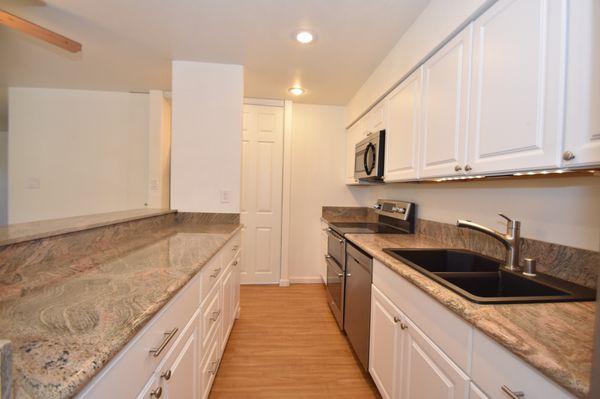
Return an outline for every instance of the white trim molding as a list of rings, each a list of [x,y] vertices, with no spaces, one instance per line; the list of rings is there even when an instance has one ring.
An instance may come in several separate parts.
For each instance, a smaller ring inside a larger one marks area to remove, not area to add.
[[[321,276],[317,276],[315,277],[291,277],[288,285],[291,284],[323,284],[323,280]]]
[[[284,132],[283,169],[282,196],[282,227],[281,232],[282,236],[281,245],[281,257],[280,280],[280,286],[284,287],[290,285],[289,272],[289,252],[290,230],[290,216],[291,194],[292,140],[292,110],[293,102],[290,100],[285,100],[284,111]]]
[[[272,99],[248,98],[244,98],[244,104],[247,105],[271,106],[280,107],[284,107],[286,101],[282,100]]]

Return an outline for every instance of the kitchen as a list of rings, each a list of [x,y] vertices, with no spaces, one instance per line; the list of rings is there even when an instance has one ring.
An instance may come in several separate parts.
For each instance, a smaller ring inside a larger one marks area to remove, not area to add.
[[[0,386],[1,398],[332,398],[600,398],[596,296],[600,255],[600,117],[600,6],[594,0],[442,0],[294,2],[254,1],[101,2],[4,0],[0,2],[0,264]]]

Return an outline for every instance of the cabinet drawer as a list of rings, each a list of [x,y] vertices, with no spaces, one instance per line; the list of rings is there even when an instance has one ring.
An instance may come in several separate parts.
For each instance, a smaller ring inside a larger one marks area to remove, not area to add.
[[[550,398],[557,399],[574,398],[567,392],[533,368],[479,331],[475,331],[473,341],[472,379],[489,399],[507,399],[511,397],[502,391],[503,385],[513,391],[522,391],[527,399],[543,399]]]
[[[223,255],[223,266],[227,266],[234,258],[240,250],[241,246],[241,236],[239,232],[229,240],[221,251]]]
[[[202,306],[202,338],[202,348],[203,350],[207,348],[209,340],[221,323],[223,316],[223,308],[220,284],[220,279],[217,286],[210,292]]]
[[[465,372],[469,372],[471,342],[473,328],[449,310],[408,281],[378,261],[374,259],[373,272],[373,284],[381,291],[403,312]]]
[[[201,380],[199,385],[201,394],[200,397],[204,399],[208,397],[211,388],[220,363],[219,336],[218,334],[214,334],[209,341],[208,350],[202,362],[199,373]]]
[[[208,299],[209,295],[213,288],[219,280],[224,271],[224,268],[228,265],[223,263],[223,249],[212,258],[207,265],[205,265],[201,272],[202,288],[201,292],[203,305]]]
[[[78,397],[83,398],[134,397],[140,392],[166,354],[179,338],[190,319],[199,307],[199,300],[200,280],[198,275],[172,299],[130,342],[94,379]],[[157,349],[153,354],[149,351]]]

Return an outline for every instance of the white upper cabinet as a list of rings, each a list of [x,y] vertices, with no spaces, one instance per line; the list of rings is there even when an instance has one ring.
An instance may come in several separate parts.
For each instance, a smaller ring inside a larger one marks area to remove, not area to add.
[[[363,117],[364,121],[363,129],[366,135],[386,129],[386,105],[385,101],[381,101],[370,111]]]
[[[569,3],[569,27],[567,93],[564,150],[562,157],[564,166],[586,166],[600,163],[600,108],[600,3],[596,0],[577,0]]]
[[[355,166],[355,145],[361,140],[365,137],[365,133],[363,129],[364,124],[364,120],[362,118],[349,128],[346,132],[346,183],[351,185],[360,183],[354,176]]]
[[[471,93],[470,119],[468,135],[468,169],[472,169],[471,173],[498,173],[518,170],[557,167],[561,150],[564,92],[566,21],[566,5],[564,0],[500,0],[474,22],[474,36]]]
[[[420,167],[419,176],[427,178],[462,174],[466,156],[466,137],[467,125],[472,33],[472,27],[468,26],[441,49],[429,60],[423,65],[423,81],[421,122]]]
[[[418,178],[418,154],[419,132],[419,115],[421,95],[422,75],[422,68],[419,68],[386,97],[384,102],[387,103],[387,116],[385,141],[384,180],[388,182],[411,180]]]

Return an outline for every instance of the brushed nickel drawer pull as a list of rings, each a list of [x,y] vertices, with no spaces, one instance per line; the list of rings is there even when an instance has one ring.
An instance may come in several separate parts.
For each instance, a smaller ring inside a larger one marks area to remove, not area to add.
[[[214,365],[214,367],[210,369],[209,370],[209,374],[210,374],[214,375],[216,372],[218,368],[218,361],[214,361],[210,363],[212,364],[210,365]]]
[[[170,369],[162,373],[160,377],[163,378],[168,381],[169,380],[170,380],[172,373]]]
[[[162,342],[158,347],[150,349],[149,353],[152,353],[154,357],[158,357],[169,343],[174,337],[178,331],[178,330],[177,326],[170,331],[165,332],[164,335],[165,336]]]
[[[525,398],[525,394],[521,391],[513,391],[508,387],[506,385],[502,385],[500,390],[507,394],[508,397],[512,399],[523,399]]]
[[[210,317],[210,321],[213,322],[217,320],[221,312],[221,310],[217,310],[219,311],[212,312],[212,316]]]
[[[151,397],[156,399],[161,398],[162,394],[162,387],[157,387],[157,388],[153,390],[150,394]]]
[[[216,268],[218,269],[214,269],[212,274],[209,276],[212,278],[216,278],[219,274],[221,270],[221,268]]]

